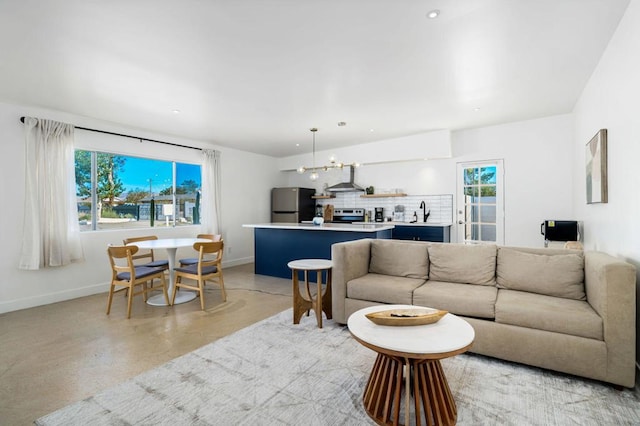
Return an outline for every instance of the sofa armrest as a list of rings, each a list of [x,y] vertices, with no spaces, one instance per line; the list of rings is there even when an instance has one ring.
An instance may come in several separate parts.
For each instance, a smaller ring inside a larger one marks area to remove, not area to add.
[[[607,375],[610,382],[620,383],[632,388],[635,384],[636,297],[636,271],[633,265],[601,252],[585,252],[585,288],[588,302],[600,316],[603,322],[604,341],[607,347]]]
[[[363,239],[333,244],[331,249],[333,266],[332,275],[332,313],[334,321],[342,324],[346,324],[345,300],[347,296],[347,291],[346,286],[348,281],[368,274],[372,239]]]

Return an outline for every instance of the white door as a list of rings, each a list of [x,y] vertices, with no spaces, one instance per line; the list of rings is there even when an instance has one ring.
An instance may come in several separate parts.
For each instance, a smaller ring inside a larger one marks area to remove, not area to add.
[[[503,160],[490,160],[478,162],[457,163],[457,184],[456,209],[457,241],[463,243],[470,243],[493,242],[500,245],[504,244],[504,182]]]

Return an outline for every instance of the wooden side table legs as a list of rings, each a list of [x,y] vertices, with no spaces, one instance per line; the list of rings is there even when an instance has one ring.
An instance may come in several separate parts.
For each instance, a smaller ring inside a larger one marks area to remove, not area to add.
[[[404,404],[404,422],[408,425],[410,402],[414,403],[414,411],[411,416],[415,419],[416,426],[455,425],[457,417],[457,409],[445,375],[439,360],[418,360],[386,355],[379,353],[375,362],[363,396],[364,407],[371,418],[381,425],[400,425],[400,411]],[[412,397],[407,393],[410,388],[413,394],[413,402],[407,399]],[[403,378],[403,372],[408,365],[409,373]]]
[[[305,285],[305,291],[306,295],[301,294],[298,274],[300,270],[292,269],[293,292],[293,324],[299,324],[301,318],[304,313],[309,311],[309,309],[313,309],[316,315],[318,327],[322,329],[322,313],[324,312],[328,319],[332,318],[331,278],[331,277],[331,268],[315,270],[317,274],[317,293],[313,298],[310,291],[309,274],[310,270],[304,269]],[[326,289],[322,292],[322,270],[326,271]]]

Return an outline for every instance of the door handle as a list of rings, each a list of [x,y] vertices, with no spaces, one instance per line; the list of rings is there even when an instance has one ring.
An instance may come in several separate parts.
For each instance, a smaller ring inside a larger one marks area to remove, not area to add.
[[[460,221],[459,219],[458,224],[464,224],[465,222],[461,220]]]

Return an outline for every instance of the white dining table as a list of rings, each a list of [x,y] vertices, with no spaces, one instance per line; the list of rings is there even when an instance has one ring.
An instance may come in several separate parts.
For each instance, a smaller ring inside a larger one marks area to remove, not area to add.
[[[191,247],[197,242],[209,242],[212,240],[197,238],[167,238],[163,239],[138,241],[128,245],[134,245],[142,249],[165,249],[167,254],[168,263],[169,267],[168,271],[169,275],[168,292],[170,299],[172,296],[174,285],[174,272],[176,261],[176,257],[177,249],[183,247]],[[195,292],[181,290],[177,292],[174,304],[179,304],[191,301],[197,297]],[[155,306],[167,306],[163,295],[160,294],[147,299],[147,304]]]

